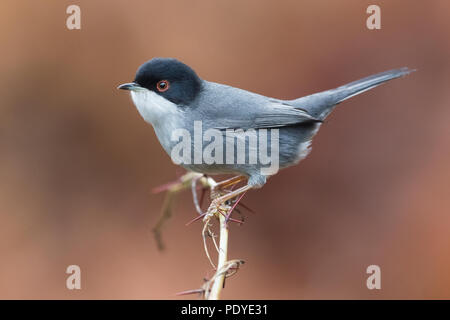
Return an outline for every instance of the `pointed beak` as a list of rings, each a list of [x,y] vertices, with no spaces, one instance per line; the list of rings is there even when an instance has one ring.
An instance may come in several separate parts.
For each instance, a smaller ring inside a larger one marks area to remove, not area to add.
[[[126,90],[132,90],[130,91],[136,90],[141,88],[139,84],[132,82],[134,83],[128,83],[122,84],[117,87],[117,89]]]

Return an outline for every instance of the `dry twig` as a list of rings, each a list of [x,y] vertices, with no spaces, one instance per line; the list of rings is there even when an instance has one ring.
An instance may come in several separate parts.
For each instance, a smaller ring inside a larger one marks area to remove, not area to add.
[[[163,244],[161,240],[161,230],[165,222],[171,217],[173,204],[176,196],[179,192],[190,187],[192,191],[194,204],[199,216],[191,221],[189,224],[203,217],[204,226],[202,232],[203,244],[206,255],[215,272],[211,278],[205,282],[201,289],[189,290],[178,294],[184,294],[203,293],[204,298],[210,300],[215,300],[219,299],[226,278],[236,273],[239,268],[244,262],[241,260],[227,260],[229,235],[227,220],[241,223],[241,221],[229,218],[230,211],[236,206],[231,206],[227,204],[216,205],[214,200],[221,196],[226,191],[225,187],[235,184],[242,181],[242,177],[235,177],[220,183],[218,183],[211,178],[195,173],[190,172],[181,177],[179,181],[169,184],[162,188],[159,188],[158,191],[166,190],[167,192],[160,217],[153,230],[159,248],[163,249]],[[207,188],[210,189],[211,203],[206,213],[202,212],[197,196],[196,187],[199,181],[203,189]],[[207,241],[210,237],[218,253],[218,258],[217,267],[214,263],[209,253]],[[211,228],[215,219],[219,222],[219,244],[217,244],[216,237]]]

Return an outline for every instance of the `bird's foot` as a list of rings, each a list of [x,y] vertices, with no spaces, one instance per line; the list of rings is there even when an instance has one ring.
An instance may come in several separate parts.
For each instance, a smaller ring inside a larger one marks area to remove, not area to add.
[[[212,191],[215,197],[212,201],[203,219],[204,222],[208,221],[214,215],[223,214],[226,218],[226,222],[231,221],[236,222],[242,225],[243,221],[231,218],[231,215],[234,210],[248,190],[253,187],[246,185],[233,191],[229,191],[223,195],[217,196],[221,193],[214,193],[215,190]],[[232,200],[237,197],[233,202]]]

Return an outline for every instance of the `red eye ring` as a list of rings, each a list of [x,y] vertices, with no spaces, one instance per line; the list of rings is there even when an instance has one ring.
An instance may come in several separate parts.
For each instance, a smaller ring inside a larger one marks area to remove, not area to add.
[[[156,85],[157,90],[160,92],[164,92],[168,90],[170,86],[170,85],[168,80],[160,80]]]

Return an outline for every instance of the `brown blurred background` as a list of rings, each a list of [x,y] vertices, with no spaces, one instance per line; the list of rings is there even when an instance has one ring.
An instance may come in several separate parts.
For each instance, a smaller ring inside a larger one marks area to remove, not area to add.
[[[263,189],[250,192],[245,200],[258,214],[248,215],[244,226],[231,226],[229,258],[241,258],[247,262],[236,276],[228,280],[223,298],[309,299],[350,298],[450,298],[450,105],[450,3],[446,0],[420,1],[363,1],[359,0],[325,1],[144,1],[69,1],[1,0],[0,11],[0,298],[173,299],[178,291],[200,287],[202,278],[212,274],[201,244],[200,223],[184,227],[196,215],[188,192],[179,199],[175,216],[165,229],[166,252],[158,252],[151,233],[164,197],[150,194],[151,188],[175,179],[180,172],[161,148],[150,126],[141,119],[126,93],[115,90],[118,84],[132,80],[138,65],[155,56],[176,57],[193,67],[201,77],[274,97],[290,99],[335,87],[371,74],[402,66],[417,68],[418,72],[349,100],[338,107],[314,140],[312,154],[298,166],[279,172]],[[82,290],[66,290],[66,266],[77,263],[82,269]],[[365,269],[373,263],[382,267],[382,290],[367,290]],[[82,30],[69,31],[66,27],[66,7],[72,3],[81,6]],[[369,4],[381,5],[382,30],[370,31],[365,26]]]

